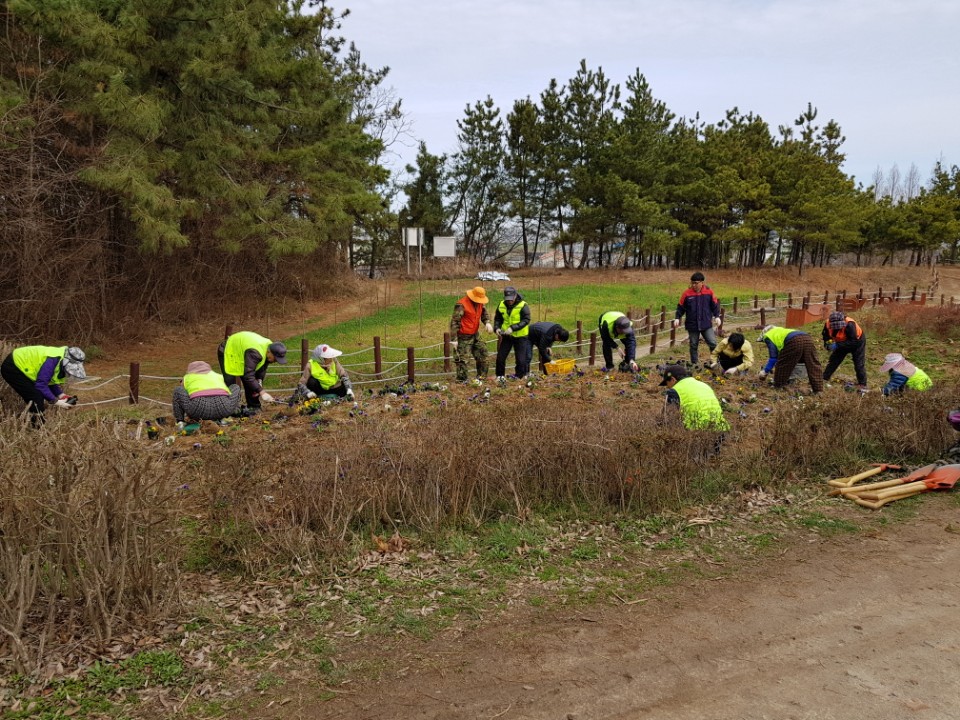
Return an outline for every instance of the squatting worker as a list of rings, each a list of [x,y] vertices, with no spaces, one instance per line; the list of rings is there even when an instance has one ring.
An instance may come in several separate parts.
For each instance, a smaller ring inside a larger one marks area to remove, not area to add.
[[[664,368],[660,385],[667,388],[666,397],[666,406],[668,410],[673,407],[678,408],[684,427],[689,430],[704,430],[725,431],[731,429],[723,413],[721,405],[710,385],[691,377],[687,368],[680,365],[669,365]]]
[[[298,392],[309,399],[322,395],[334,395],[354,400],[354,394],[351,381],[346,371],[338,359],[342,352],[326,344],[321,344],[312,349],[310,359],[303,372],[299,381]]]
[[[724,374],[729,376],[748,371],[754,364],[754,355],[751,343],[745,339],[742,333],[734,332],[727,337],[719,340],[711,355],[711,359],[706,367],[714,368],[719,367]]]
[[[862,329],[854,319],[847,316],[842,312],[836,311],[831,313],[822,330],[822,337],[825,348],[831,353],[823,373],[824,381],[828,382],[843,360],[848,355],[852,356],[857,382],[860,389],[865,390],[867,386],[866,359],[866,337]]]
[[[537,348],[540,373],[546,373],[545,363],[553,360],[552,349],[553,343],[558,341],[564,343],[569,340],[569,332],[559,324],[545,321],[541,321],[530,325],[530,337],[531,345]]]
[[[690,286],[680,296],[672,326],[678,327],[685,315],[684,326],[688,333],[690,360],[695,365],[698,361],[698,348],[701,335],[712,353],[717,344],[717,340],[714,328],[720,328],[720,304],[713,291],[705,283],[705,277],[702,272],[694,272],[690,279]]]
[[[493,333],[493,327],[489,320],[486,307],[489,300],[484,287],[478,286],[468,291],[455,305],[450,324],[451,347],[453,348],[457,382],[467,382],[468,376],[466,358],[472,355],[475,363],[478,382],[485,380],[488,372],[487,353],[486,345],[480,338],[480,326],[484,326],[487,333]]]
[[[203,361],[190,362],[181,383],[173,390],[172,411],[176,422],[184,422],[188,420],[221,420],[239,413],[241,400],[240,387],[235,384],[227,385],[222,375],[213,371],[209,364]]]
[[[229,336],[218,348],[218,358],[226,383],[235,384],[238,378],[243,386],[247,407],[253,410],[260,410],[262,402],[273,402],[273,397],[264,390],[263,383],[270,363],[287,364],[287,351],[283,342],[276,342],[250,331],[240,331]]]
[[[528,375],[532,354],[529,336],[531,316],[530,307],[514,287],[509,286],[504,288],[504,298],[498,306],[494,320],[494,328],[500,339],[496,360],[496,374],[498,382],[504,382],[505,376],[506,361],[512,349],[515,355],[515,374],[519,379]]]
[[[63,391],[68,377],[83,379],[87,376],[83,364],[87,357],[80,347],[38,345],[15,348],[0,365],[0,375],[26,403],[34,422],[42,420],[47,403],[61,409],[71,409],[76,401]]]
[[[603,372],[612,372],[614,367],[612,352],[618,348],[617,340],[623,343],[622,355],[623,359],[619,366],[619,370],[623,372],[636,372],[638,367],[635,361],[636,353],[636,337],[631,321],[624,313],[616,311],[610,311],[600,316],[599,321],[599,332],[602,343],[602,351],[605,364]]]
[[[768,362],[758,375],[764,379],[772,370],[774,374],[773,388],[782,388],[786,386],[796,365],[801,362],[805,365],[810,386],[814,393],[822,392],[824,384],[823,372],[813,340],[809,334],[798,330],[771,325],[767,325],[763,329],[758,339],[766,344],[769,354]]]
[[[884,361],[880,368],[881,372],[888,372],[889,380],[882,389],[883,395],[889,395],[893,393],[900,393],[907,389],[923,392],[930,389],[933,385],[932,381],[925,372],[911,363],[901,353],[890,353],[885,356]]]

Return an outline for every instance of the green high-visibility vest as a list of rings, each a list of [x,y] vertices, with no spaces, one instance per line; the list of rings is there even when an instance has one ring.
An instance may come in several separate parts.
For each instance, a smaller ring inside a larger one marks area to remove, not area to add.
[[[317,380],[323,390],[327,390],[336,386],[340,381],[337,369],[337,365],[336,361],[332,362],[329,369],[325,368],[322,364],[311,358],[310,363],[312,377]]]
[[[244,354],[249,349],[256,349],[262,357],[255,369],[259,370],[265,364],[268,350],[271,340],[251,331],[242,331],[230,335],[226,342],[224,350],[224,369],[227,374],[233,376],[242,376],[244,371]]]
[[[917,368],[912,376],[906,382],[905,386],[914,390],[921,391],[925,391],[931,388],[933,384],[932,381],[926,373],[922,369]]]
[[[614,329],[614,326],[617,319],[626,315],[624,313],[616,311],[610,311],[603,315],[600,320],[600,325],[605,326],[612,339],[621,339],[625,337],[625,334],[617,334]]]
[[[212,371],[208,373],[189,373],[184,376],[183,381],[184,388],[191,398],[196,393],[209,390],[222,390],[229,394],[231,394],[221,374]]]
[[[498,311],[504,319],[503,324],[504,329],[505,328],[521,322],[520,310],[527,304],[522,300],[514,304],[513,308],[508,310],[505,301],[501,301],[499,306]],[[521,329],[513,332],[513,337],[523,337],[529,334],[529,323]]]
[[[31,380],[35,382],[44,363],[50,358],[55,358],[62,360],[67,350],[67,346],[60,347],[48,346],[27,346],[13,350],[12,356],[15,366],[19,369]],[[49,384],[54,385],[60,385],[64,384],[66,377],[62,363],[59,363]]]
[[[790,333],[795,332],[794,329],[779,327],[774,327],[766,333],[764,337],[772,342],[778,351],[782,351],[785,340]]]
[[[676,391],[680,398],[680,407],[681,415],[685,428],[692,430],[706,429],[721,431],[729,430],[730,426],[723,414],[719,401],[710,386],[692,377],[687,377],[677,382],[672,389]]]

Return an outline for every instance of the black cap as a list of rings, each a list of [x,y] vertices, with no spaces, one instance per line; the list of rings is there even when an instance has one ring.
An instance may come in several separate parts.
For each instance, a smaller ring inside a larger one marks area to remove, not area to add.
[[[516,287],[508,286],[504,288],[503,294],[505,299],[509,299],[517,296],[517,292]]]
[[[277,364],[283,365],[287,363],[287,357],[286,359],[287,350],[285,346],[282,342],[275,342],[268,345],[268,350],[274,357]]]
[[[664,368],[662,375],[662,380],[659,386],[665,386],[671,378],[672,379],[681,380],[690,376],[689,372],[686,367],[679,365],[669,365]]]

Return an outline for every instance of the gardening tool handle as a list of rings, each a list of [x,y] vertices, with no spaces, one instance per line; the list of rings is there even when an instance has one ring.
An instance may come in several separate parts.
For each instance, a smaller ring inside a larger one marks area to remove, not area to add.
[[[925,491],[929,489],[923,481],[908,483],[897,488],[890,488],[881,490],[876,493],[878,501],[886,498],[911,494],[917,491]]]
[[[879,466],[849,477],[828,481],[829,484],[835,487],[847,487],[851,486],[860,480],[868,478],[880,473],[886,468],[883,466]]]
[[[836,492],[845,496],[852,494],[858,494],[862,492],[867,492],[903,485],[903,480],[898,478],[879,482],[853,486],[849,487],[837,488]]]
[[[878,509],[888,503],[898,500],[907,498],[925,492],[921,489],[917,489],[908,494],[891,496],[880,500],[874,501],[867,500],[857,496],[853,496],[852,499],[859,505],[872,509]]]

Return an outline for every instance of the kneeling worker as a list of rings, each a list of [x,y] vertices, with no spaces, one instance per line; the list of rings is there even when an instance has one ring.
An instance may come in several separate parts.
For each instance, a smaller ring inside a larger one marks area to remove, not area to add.
[[[669,365],[664,368],[660,385],[667,388],[666,398],[667,408],[678,407],[684,427],[689,430],[701,430],[726,431],[731,428],[724,415],[719,401],[710,386],[690,376],[688,370],[680,365]]]
[[[208,363],[201,361],[194,361],[188,365],[181,384],[174,389],[172,400],[172,412],[176,422],[185,422],[188,418],[194,420],[219,420],[238,414],[240,406],[240,387],[234,383],[228,387],[222,375],[213,371]]]
[[[708,367],[713,368],[719,367],[720,371],[731,376],[741,372],[746,372],[751,368],[754,362],[754,356],[751,343],[747,341],[742,333],[735,332],[720,340],[714,349]]]
[[[343,353],[325,344],[317,345],[312,351],[310,361],[306,366],[300,379],[298,387],[299,394],[311,399],[319,395],[334,395],[354,400],[354,393],[350,379],[337,358]]]

